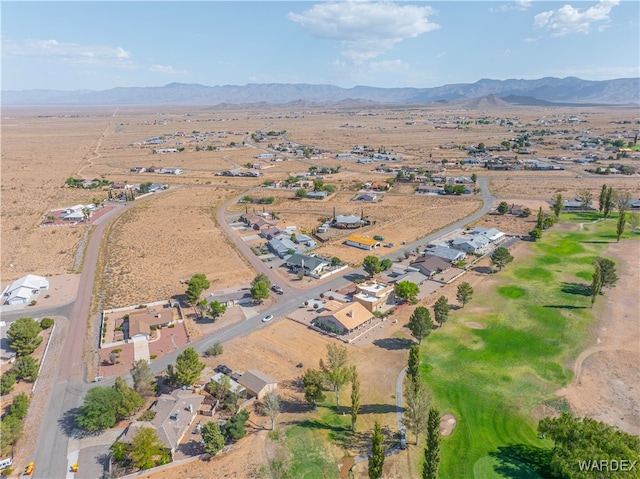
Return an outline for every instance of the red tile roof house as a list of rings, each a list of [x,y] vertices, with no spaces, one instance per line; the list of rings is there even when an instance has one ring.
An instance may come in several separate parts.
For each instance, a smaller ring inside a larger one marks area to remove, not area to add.
[[[387,191],[391,188],[390,187],[389,183],[382,181],[376,181],[371,184],[371,189],[377,190],[380,191]]]

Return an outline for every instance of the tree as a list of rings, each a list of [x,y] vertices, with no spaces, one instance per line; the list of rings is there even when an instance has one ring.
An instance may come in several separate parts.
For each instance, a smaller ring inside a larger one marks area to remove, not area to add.
[[[260,282],[264,283],[267,287],[267,289],[271,288],[272,284],[270,278],[264,273],[259,273],[252,281],[251,285],[253,286]]]
[[[386,258],[380,262],[381,270],[384,271],[385,271],[392,267],[393,263],[390,259]]]
[[[269,288],[265,282],[259,281],[252,286],[250,291],[252,299],[259,304],[264,300],[269,298]]]
[[[533,230],[529,232],[529,236],[535,241],[539,240],[542,236],[542,232],[541,229],[537,228],[534,228]]]
[[[510,253],[508,249],[504,247],[497,247],[491,255],[490,258],[492,264],[498,267],[499,271],[507,264],[513,261],[513,257]]]
[[[354,433],[356,429],[356,425],[360,404],[360,383],[357,371],[354,365],[351,370],[351,429]]]
[[[506,214],[509,210],[509,206],[507,202],[505,201],[501,201],[503,202],[500,202],[497,208],[497,212],[502,215]]]
[[[6,451],[9,447],[17,442],[20,438],[22,436],[23,428],[22,420],[15,415],[9,414],[3,418],[0,423],[0,446],[1,450]]]
[[[412,383],[414,383],[418,380],[419,376],[420,358],[420,349],[418,345],[412,344],[410,348],[407,370],[407,374],[409,377]]]
[[[618,191],[615,196],[615,205],[619,212],[628,211],[631,205],[632,197],[631,193],[628,191]]]
[[[603,184],[599,196],[599,211],[601,214],[604,210],[607,194],[608,189],[606,184]]]
[[[559,417],[553,418],[547,417],[538,422],[538,432],[551,439],[554,443],[554,447],[549,453],[549,463],[543,466],[548,466],[553,477],[564,477],[568,478],[581,477],[612,477],[618,474],[609,474],[593,473],[589,466],[601,460],[606,460],[610,465],[613,459],[620,463],[634,464],[638,457],[637,451],[640,450],[640,440],[637,436],[629,434],[615,427],[588,417],[580,418],[574,417],[572,413],[564,412]],[[576,472],[577,466],[583,464],[588,472],[580,473]],[[626,476],[620,471],[620,477],[637,477],[637,470]]]
[[[404,412],[403,423],[415,436],[417,446],[419,443],[419,436],[424,433],[426,429],[428,417],[428,413],[431,401],[431,394],[427,389],[425,383],[420,379],[414,382],[406,382],[404,386],[404,392],[406,407]]]
[[[577,197],[581,204],[582,209],[585,210],[590,206],[593,196],[591,191],[587,189],[580,189]]]
[[[425,307],[419,306],[416,307],[409,320],[408,326],[413,337],[421,344],[422,340],[430,334],[433,328],[433,325],[429,310]]]
[[[343,385],[349,381],[349,368],[347,365],[347,351],[345,347],[335,344],[327,344],[327,363],[320,359],[320,369],[324,376],[325,380],[331,384],[334,390],[336,401],[336,408],[339,409],[340,391]]]
[[[401,281],[395,284],[394,288],[394,292],[396,296],[406,301],[412,301],[416,298],[420,291],[418,285],[412,282],[404,280],[406,281]]]
[[[224,447],[225,440],[218,424],[213,421],[208,421],[201,427],[201,436],[204,443],[205,451],[212,456],[216,454]]]
[[[33,382],[37,379],[38,375],[38,371],[39,367],[36,359],[31,356],[19,356],[16,360],[14,365],[11,370],[17,381],[18,380],[23,380],[29,382]]]
[[[28,410],[29,400],[28,396],[24,393],[18,393],[13,399],[10,409],[10,414],[19,418],[19,419],[23,419],[26,415]]]
[[[462,305],[463,308],[472,298],[474,291],[470,284],[468,282],[464,282],[457,286],[457,291],[456,298]]]
[[[307,197],[307,193],[306,189],[302,188],[300,188],[296,190],[295,196],[298,198],[305,198]]]
[[[591,300],[591,308],[594,305],[597,295],[599,295],[602,287],[602,273],[600,265],[598,262],[594,262],[594,271],[590,288]]]
[[[614,199],[614,192],[612,188],[613,187],[608,187],[606,193],[605,200],[603,208],[603,214],[605,218],[608,218],[610,214],[613,209]]]
[[[16,378],[13,372],[11,370],[4,373],[0,378],[0,395],[5,395],[11,392],[16,381]]]
[[[554,214],[556,218],[559,218],[564,206],[562,195],[563,194],[559,193],[556,196],[553,208]]]
[[[363,268],[372,278],[376,274],[383,270],[382,269],[379,259],[373,255],[369,255],[364,258],[363,263]]]
[[[430,407],[427,425],[427,442],[424,453],[424,461],[422,479],[436,479],[439,466],[440,458],[439,452],[440,450],[440,415],[438,411],[435,407]]]
[[[208,303],[206,299],[203,299],[197,302],[197,306],[199,307],[199,314],[201,318],[203,318],[208,305]]]
[[[40,325],[42,329],[43,330],[47,329],[53,326],[54,322],[55,321],[51,318],[47,317],[40,319]]]
[[[477,174],[473,173],[471,176],[471,180],[475,183],[476,182],[478,177]]]
[[[115,380],[114,388],[119,394],[120,398],[116,406],[116,415],[118,420],[121,420],[131,416],[136,412],[144,405],[145,401],[137,392],[130,388],[124,379],[118,376]]]
[[[325,397],[323,390],[323,374],[321,371],[313,369],[307,369],[304,374],[303,379],[304,392],[306,401],[313,405],[314,409],[317,408],[318,402],[323,401]]]
[[[443,295],[438,298],[434,305],[434,316],[436,321],[441,325],[447,320],[450,308],[447,297]]]
[[[548,229],[555,224],[557,220],[555,216],[545,216],[544,220],[543,221],[543,229]]]
[[[211,317],[215,320],[221,316],[225,313],[227,309],[226,305],[222,304],[216,300],[214,300],[209,304],[209,308],[208,312]]]
[[[261,406],[261,410],[271,421],[271,429],[274,430],[277,418],[280,412],[280,401],[278,396],[275,391],[271,391],[264,396]]]
[[[237,440],[243,438],[246,434],[245,424],[249,417],[249,412],[243,409],[232,416],[227,423],[224,428],[225,436],[231,440]]]
[[[222,342],[220,341],[216,341],[215,343],[204,352],[204,356],[207,357],[213,356],[217,356],[223,353],[224,351],[224,347]]]
[[[200,296],[202,292],[210,287],[210,283],[204,274],[199,273],[193,275],[189,281],[186,293],[187,299],[190,304],[194,305],[198,303]]]
[[[536,228],[542,231],[544,224],[544,218],[545,216],[541,206],[538,212],[535,229]]]
[[[376,420],[371,440],[372,442],[372,452],[368,459],[368,474],[370,479],[379,479],[382,477],[382,473],[385,455],[384,454],[384,445],[383,447],[384,438],[380,424]]]
[[[7,331],[7,335],[10,347],[15,350],[18,356],[31,354],[42,342],[43,338],[38,335],[42,330],[40,324],[32,318],[24,317],[17,320],[11,324]]]
[[[154,387],[155,379],[149,367],[148,361],[144,359],[140,359],[135,361],[130,371],[133,381],[133,390],[143,397],[151,397],[154,393]]]
[[[204,363],[200,361],[197,353],[194,348],[188,346],[181,354],[177,356],[175,367],[171,365],[168,366],[168,372],[171,383],[181,386],[192,386],[198,379],[202,371],[205,367]]]
[[[618,280],[619,279],[616,270],[615,262],[607,258],[596,258],[593,262],[598,264],[600,277],[601,287],[599,292],[601,292],[603,287],[614,287]]]
[[[630,213],[628,218],[628,222],[632,233],[636,231],[640,225],[640,214],[636,213]]]
[[[622,209],[619,213],[616,230],[617,240],[618,243],[624,231],[626,224],[626,211]]]
[[[110,387],[96,387],[89,390],[86,395],[83,403],[76,418],[76,423],[80,428],[90,432],[99,431],[115,426],[117,419],[116,411],[117,405],[120,399],[120,394],[114,389]]]
[[[134,466],[143,470],[149,469],[157,465],[168,463],[170,460],[169,453],[166,452],[163,444],[158,437],[155,429],[148,427],[141,427],[133,437],[131,445],[130,455]]]

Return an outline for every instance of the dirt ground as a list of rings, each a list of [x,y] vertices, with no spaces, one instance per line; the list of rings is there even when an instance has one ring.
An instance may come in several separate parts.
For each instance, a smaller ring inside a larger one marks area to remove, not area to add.
[[[640,282],[640,267],[638,260],[640,245],[636,242],[611,243],[606,255],[616,258],[619,280],[615,287],[607,290],[605,296],[599,299],[595,306],[595,314],[600,318],[595,335],[594,344],[579,355],[573,367],[576,379],[568,386],[557,393],[565,397],[576,414],[587,416],[616,426],[632,434],[640,435],[640,342],[640,298],[638,294],[638,286]]]

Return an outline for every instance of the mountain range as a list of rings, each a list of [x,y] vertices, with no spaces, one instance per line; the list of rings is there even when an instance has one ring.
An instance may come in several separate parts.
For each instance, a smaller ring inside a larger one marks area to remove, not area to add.
[[[620,105],[640,103],[640,78],[627,78],[597,81],[584,80],[574,77],[560,78],[547,77],[534,80],[513,79],[501,80],[484,79],[468,84],[450,84],[429,88],[383,88],[364,86],[345,88],[329,85],[297,84],[259,84],[212,86],[197,84],[172,83],[159,87],[119,87],[101,91],[83,90],[68,91],[56,90],[2,90],[2,105],[189,105],[212,106],[284,105],[292,103],[301,105],[326,104],[347,106],[418,105],[436,102],[456,104],[465,99],[491,98],[479,103],[477,107],[487,104],[498,103],[502,106],[517,105],[587,104]]]

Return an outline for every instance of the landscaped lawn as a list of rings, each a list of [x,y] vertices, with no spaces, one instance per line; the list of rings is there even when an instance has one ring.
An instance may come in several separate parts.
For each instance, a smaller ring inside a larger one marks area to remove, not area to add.
[[[536,459],[545,453],[538,448],[551,446],[546,441],[538,439],[536,431],[538,409],[543,403],[554,404],[554,392],[572,379],[571,362],[586,346],[594,319],[591,315],[589,286],[592,260],[601,254],[608,242],[615,241],[615,219],[586,226],[579,232],[546,230],[541,240],[530,246],[534,252],[525,259],[517,258],[496,276],[497,286],[487,291],[479,287],[473,299],[465,308],[452,312],[448,323],[429,337],[422,345],[423,359],[422,376],[432,389],[441,413],[453,413],[458,423],[451,437],[442,439],[440,477],[480,478],[501,477],[539,477]],[[485,325],[487,329],[471,329],[464,322],[475,322]],[[591,219],[567,214],[567,220],[585,222]]]

